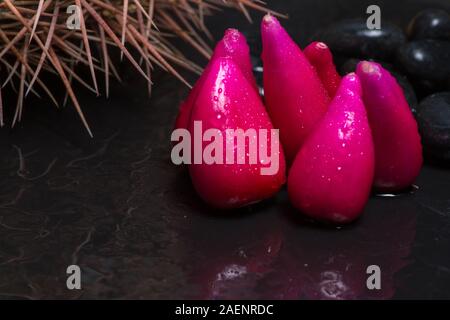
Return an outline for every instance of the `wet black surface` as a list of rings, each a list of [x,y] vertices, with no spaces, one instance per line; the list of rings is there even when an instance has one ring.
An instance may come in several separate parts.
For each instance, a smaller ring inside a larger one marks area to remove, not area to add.
[[[70,106],[56,112],[48,101],[27,101],[24,119],[14,130],[1,129],[0,137],[0,298],[342,298],[450,298],[450,170],[426,165],[417,181],[419,188],[415,193],[394,197],[372,197],[361,219],[345,228],[324,227],[304,218],[290,206],[285,189],[273,199],[238,211],[220,214],[204,205],[194,192],[185,169],[171,165],[169,138],[180,100],[186,96],[188,89],[168,75],[158,75],[152,98],[148,100],[144,81],[129,68],[124,68],[124,86],[115,83],[109,100],[81,91],[81,101],[95,136],[90,140]],[[290,14],[290,20],[283,23],[303,47],[310,34],[316,29],[338,19],[364,16],[366,7],[375,1],[292,1],[270,1],[276,9]],[[381,6],[383,17],[404,26],[420,9],[449,1],[376,1]],[[210,22],[217,37],[226,26],[239,26],[253,39],[257,39],[258,25],[248,25],[236,12]],[[82,268],[82,291],[69,291],[66,287],[66,267],[74,262]],[[381,291],[369,291],[366,287],[366,267],[372,264],[380,265],[382,273]]]

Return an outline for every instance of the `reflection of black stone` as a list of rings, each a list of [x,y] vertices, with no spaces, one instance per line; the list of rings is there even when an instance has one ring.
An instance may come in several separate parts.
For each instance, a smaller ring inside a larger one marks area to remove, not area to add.
[[[408,27],[407,34],[410,39],[435,39],[450,40],[450,16],[446,11],[438,9],[427,9],[417,14],[411,21]]]
[[[406,42],[405,36],[400,28],[387,22],[383,22],[380,30],[375,29],[373,30],[367,29],[366,19],[354,19],[350,20],[343,20],[339,22],[319,31],[312,39],[325,42],[331,49],[334,54],[353,56],[364,58],[372,58],[386,60],[394,56],[396,49]]]
[[[426,98],[420,103],[417,114],[417,118],[424,148],[425,154],[434,159],[450,161],[450,92],[443,92],[434,94]]]
[[[402,88],[406,99],[413,113],[415,113],[417,108],[418,100],[415,92],[411,84],[406,76],[402,74],[397,70],[391,64],[379,61],[375,62],[379,63],[395,77],[398,83]],[[355,72],[357,64],[361,61],[360,59],[352,58],[344,62],[339,68],[339,73],[343,76],[351,72]]]
[[[397,60],[406,71],[410,75],[417,79],[426,80],[433,82],[446,82],[450,77],[450,42],[434,40],[418,40],[406,44],[399,49]]]

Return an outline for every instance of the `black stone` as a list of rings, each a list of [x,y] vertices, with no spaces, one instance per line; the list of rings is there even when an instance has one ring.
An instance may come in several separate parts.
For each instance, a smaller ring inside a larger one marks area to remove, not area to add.
[[[426,155],[431,158],[445,161],[449,164],[450,160],[450,92],[440,92],[427,97],[419,104],[417,115],[417,119],[424,149]]]
[[[349,56],[340,55],[336,53],[333,53],[333,61],[336,67],[338,72],[340,73],[340,70],[343,65],[349,60],[354,58],[354,56],[353,55]],[[354,60],[358,60],[359,62],[359,58]]]
[[[400,86],[402,87],[405,97],[412,112],[415,114],[417,109],[418,101],[416,94],[412,85],[406,76],[398,71],[392,64],[387,63],[379,61],[375,62],[379,63],[395,77]],[[350,58],[340,66],[338,70],[339,74],[343,76],[351,72],[355,72],[357,64],[361,61],[360,59]]]
[[[446,83],[450,77],[450,42],[435,40],[418,40],[406,44],[399,49],[397,59],[400,65],[404,68],[408,75],[410,75],[416,79],[427,80],[434,82]]]
[[[362,58],[371,58],[384,60],[388,60],[393,57],[397,48],[406,42],[406,38],[402,30],[395,25],[383,21],[380,30],[371,30],[367,28],[367,24],[365,19],[353,19],[351,20],[343,20],[326,28],[319,31],[312,40],[325,42],[330,48],[334,54],[344,55]]]
[[[408,27],[407,32],[409,39],[433,39],[450,40],[450,16],[445,10],[437,9],[427,9],[417,14],[411,21]]]
[[[418,106],[418,99],[414,89],[412,85],[406,76],[402,74],[395,72],[391,72],[391,73],[396,79],[399,84],[402,88],[406,99],[410,108],[414,115],[415,114],[416,114]]]
[[[450,89],[450,78],[446,81],[434,81],[422,79],[413,79],[412,84],[416,93],[420,100],[434,93],[445,91],[449,91]]]
[[[354,72],[355,72],[357,65],[361,60],[356,58],[351,58],[347,60],[344,63],[338,67],[338,73],[342,76],[344,76],[349,73]]]

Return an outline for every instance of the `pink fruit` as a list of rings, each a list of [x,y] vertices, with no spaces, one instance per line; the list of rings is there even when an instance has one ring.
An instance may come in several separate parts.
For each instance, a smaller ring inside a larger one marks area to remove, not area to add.
[[[267,14],[262,21],[261,27],[263,47],[262,57],[264,69],[263,78],[266,105],[272,121],[275,127],[280,129],[280,136],[287,159],[291,162],[308,135],[325,113],[330,99],[317,74],[300,49],[285,31],[276,18]]]
[[[258,92],[258,88],[253,74],[253,69],[250,57],[249,48],[245,36],[236,29],[229,28],[225,32],[224,37],[217,44],[212,58],[224,57],[228,57],[232,59],[235,64],[239,67],[243,75],[248,81],[252,85],[256,92]]]
[[[357,73],[361,80],[364,103],[366,107],[375,145],[375,171],[374,186],[377,190],[394,192],[401,190],[411,185],[419,174],[422,164],[422,147],[417,125],[404,96],[403,91],[396,81],[387,70],[383,69],[378,63],[363,61],[358,64]]]
[[[304,53],[310,63],[312,64],[329,95],[332,98],[335,94],[339,86],[341,79],[340,75],[337,73],[335,65],[334,65],[332,53],[326,44],[322,42],[313,42],[304,49]]]
[[[289,197],[294,206],[306,214],[317,219],[337,223],[346,223],[352,221],[361,214],[370,194],[374,171],[374,148],[370,128],[361,96],[361,88],[359,80],[355,74],[351,73],[343,78],[336,95],[332,101],[325,116],[301,148],[290,170],[288,180],[288,189]]]
[[[245,139],[245,149],[239,149],[236,143],[230,147],[225,142],[220,149],[225,159],[231,153],[234,163],[223,162],[209,164],[205,163],[188,165],[193,184],[199,195],[208,203],[215,207],[222,208],[240,207],[270,197],[276,193],[285,182],[285,160],[281,147],[278,143],[278,139],[272,136],[273,126],[258,94],[233,59],[220,57],[212,60],[202,86],[199,91],[192,110],[188,127],[192,137],[196,135],[195,124],[201,122],[203,132],[209,129],[220,132],[224,142],[230,140],[226,130],[233,129],[241,129],[246,132],[254,131],[252,135]],[[251,162],[249,148],[252,139],[259,154],[255,162]],[[270,161],[264,160],[261,156],[261,152],[268,155],[272,155]],[[263,173],[263,169],[273,168],[272,173]],[[206,151],[205,147],[211,143],[203,141],[202,150]],[[195,153],[195,144],[192,149]],[[265,132],[267,136],[261,136]]]
[[[241,70],[245,78],[249,81],[256,91],[258,91],[257,85],[253,75],[251,62],[249,52],[249,48],[246,41],[245,36],[235,29],[226,29],[223,39],[217,43],[213,54],[209,62],[201,76],[193,87],[186,100],[182,102],[178,115],[175,122],[175,129],[182,128],[187,128],[192,107],[198,93],[199,89],[202,85],[208,71],[211,63],[215,58],[222,57],[230,57],[238,66]]]

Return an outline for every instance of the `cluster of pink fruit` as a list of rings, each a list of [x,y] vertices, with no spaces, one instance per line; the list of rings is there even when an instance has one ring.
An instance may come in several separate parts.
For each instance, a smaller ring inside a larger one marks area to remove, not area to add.
[[[341,78],[336,70],[331,53],[325,43],[313,42],[302,52],[274,16],[268,15],[263,18],[261,28],[263,48],[262,56],[264,72],[263,76],[265,107],[258,93],[251,65],[248,46],[243,35],[234,29],[227,30],[224,37],[217,45],[210,61],[204,72],[181,107],[176,122],[176,128],[192,129],[194,121],[202,121],[204,128],[229,129],[266,129],[279,128],[282,148],[279,152],[280,160],[278,173],[270,176],[261,175],[258,169],[265,164],[190,164],[189,169],[194,188],[207,203],[219,208],[236,208],[273,196],[287,180],[288,193],[292,204],[302,212],[316,219],[336,223],[346,223],[356,219],[363,210],[372,189],[384,192],[397,192],[410,186],[417,176],[422,165],[422,148],[416,122],[408,106],[401,88],[393,77],[377,63],[365,61],[360,62],[355,73],[351,73]]]

